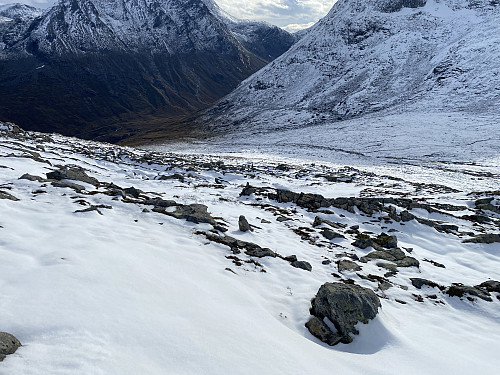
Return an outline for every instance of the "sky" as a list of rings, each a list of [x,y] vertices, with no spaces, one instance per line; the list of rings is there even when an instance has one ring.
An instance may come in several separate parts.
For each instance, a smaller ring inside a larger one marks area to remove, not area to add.
[[[265,21],[284,28],[292,32],[311,26],[327,13],[337,0],[215,0],[220,7],[236,18],[245,19],[251,19]],[[0,0],[0,5],[17,2],[23,3],[38,7],[45,8],[56,2],[56,0]]]

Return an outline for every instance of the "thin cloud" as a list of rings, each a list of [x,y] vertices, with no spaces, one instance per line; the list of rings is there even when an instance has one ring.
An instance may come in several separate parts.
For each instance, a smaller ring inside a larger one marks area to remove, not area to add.
[[[337,0],[215,0],[219,6],[232,15],[238,18],[245,19],[256,19],[266,21],[282,27],[293,24],[307,24],[318,21],[321,17],[325,16]]]
[[[249,19],[265,21],[281,27],[286,27],[292,25],[304,25],[318,21],[321,17],[325,16],[337,0],[214,0],[219,6],[233,16],[242,19]],[[41,8],[46,8],[54,3],[58,0],[0,0],[0,5],[19,2]]]
[[[309,22],[311,23],[301,24],[290,24],[283,27],[283,29],[291,33],[292,33],[305,29],[312,27],[315,23],[316,22]]]

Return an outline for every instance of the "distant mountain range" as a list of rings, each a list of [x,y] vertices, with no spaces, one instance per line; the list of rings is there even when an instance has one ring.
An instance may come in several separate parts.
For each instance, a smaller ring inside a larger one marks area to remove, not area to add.
[[[61,0],[58,4],[43,13],[38,9],[19,4],[0,7],[0,116],[2,120],[15,122],[27,129],[42,131],[53,131],[84,138],[118,141],[145,130],[168,128],[169,124],[208,106],[234,89],[240,82],[288,49],[296,41],[292,35],[276,27],[262,23],[238,21],[224,14],[212,0]]]
[[[327,15],[287,52],[242,83],[237,89],[195,120],[209,131],[225,132],[241,128],[259,131],[287,129],[334,122],[376,112],[436,112],[499,113],[500,103],[500,1],[494,0],[339,0]]]

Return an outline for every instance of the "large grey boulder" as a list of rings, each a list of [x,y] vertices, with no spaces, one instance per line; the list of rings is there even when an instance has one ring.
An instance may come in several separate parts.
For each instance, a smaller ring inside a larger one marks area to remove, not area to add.
[[[360,334],[355,325],[359,322],[367,323],[377,315],[379,306],[381,306],[379,298],[372,290],[354,284],[334,283],[325,283],[320,288],[316,296],[312,301],[312,305],[311,312],[314,317],[306,325],[312,334],[324,342],[330,345],[335,345],[340,342],[348,344],[353,340],[350,334]],[[328,318],[335,327],[338,332],[333,332],[329,327],[318,322],[318,320],[324,323],[324,318]]]
[[[6,356],[14,353],[21,345],[20,341],[17,338],[10,334],[5,332],[0,332],[0,362],[4,360]]]

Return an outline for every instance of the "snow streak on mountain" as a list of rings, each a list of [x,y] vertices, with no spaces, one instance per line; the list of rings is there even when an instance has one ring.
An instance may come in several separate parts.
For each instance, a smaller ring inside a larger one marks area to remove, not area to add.
[[[500,103],[500,8],[497,0],[368,0],[341,0],[335,4],[329,14],[316,25],[304,38],[271,64],[244,82],[232,93],[206,114],[202,122],[207,121],[219,130],[226,130],[237,124],[254,129],[286,128],[316,124],[329,123],[389,109],[394,112],[464,111],[484,114],[495,113]]]

